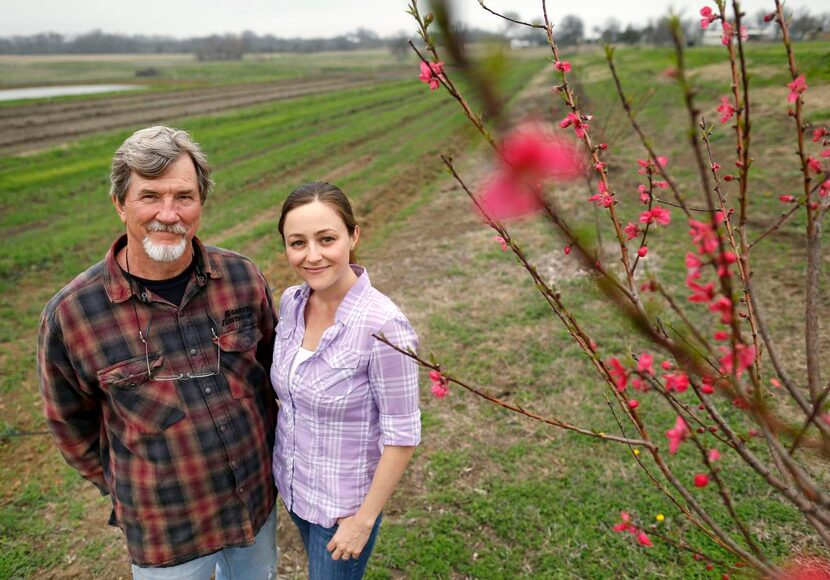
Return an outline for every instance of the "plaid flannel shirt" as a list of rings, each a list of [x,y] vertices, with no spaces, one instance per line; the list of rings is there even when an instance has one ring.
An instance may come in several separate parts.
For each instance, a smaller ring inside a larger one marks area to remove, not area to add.
[[[50,301],[43,312],[38,341],[38,370],[47,424],[61,453],[70,465],[113,499],[113,522],[124,531],[132,561],[141,566],[175,565],[228,547],[250,545],[273,508],[276,496],[270,468],[277,406],[267,377],[276,324],[270,290],[260,271],[244,256],[193,241],[198,263],[179,307],[141,288],[124,274],[114,258],[126,241],[126,235],[113,244],[105,259],[76,278]],[[170,381],[149,380],[147,360],[155,377],[209,373],[217,368],[217,341],[221,352],[221,370],[216,376]],[[141,327],[148,342],[148,356],[138,334]]]
[[[326,527],[332,527],[338,518],[353,515],[365,499],[384,445],[413,446],[420,442],[418,367],[414,361],[374,338],[372,333],[382,333],[393,343],[404,348],[417,349],[418,339],[408,320],[388,298],[372,287],[364,268],[352,265],[358,278],[337,309],[334,324],[325,331],[314,354],[299,365],[289,384],[290,365],[301,345],[305,333],[304,314],[310,291],[306,284],[287,289],[282,296],[271,374],[271,379],[280,401],[279,417],[273,467],[277,487],[287,508],[305,520]]]

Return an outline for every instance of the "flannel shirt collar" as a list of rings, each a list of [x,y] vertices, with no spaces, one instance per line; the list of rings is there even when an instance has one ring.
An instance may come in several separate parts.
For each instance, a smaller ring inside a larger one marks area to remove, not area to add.
[[[127,235],[124,234],[114,242],[108,251],[105,258],[105,275],[104,286],[109,299],[114,303],[124,302],[134,295],[138,295],[140,290],[125,274],[116,260],[117,253],[127,244]],[[197,264],[195,272],[197,281],[200,285],[206,284],[205,275],[215,279],[222,277],[221,271],[216,266],[206,248],[198,238],[194,236],[193,244],[197,259]]]
[[[354,264],[350,264],[352,271],[358,276],[357,280],[344,297],[335,314],[335,321],[345,325],[350,317],[362,300],[364,295],[372,288],[368,273],[364,267]],[[294,295],[295,299],[299,305],[298,312],[303,312],[307,301],[310,295],[311,290],[307,283],[303,283],[296,291]]]

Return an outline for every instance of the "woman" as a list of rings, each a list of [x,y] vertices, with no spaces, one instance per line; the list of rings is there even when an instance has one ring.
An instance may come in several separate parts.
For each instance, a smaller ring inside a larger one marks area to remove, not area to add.
[[[300,532],[308,555],[310,580],[336,578],[361,578],[378,534],[382,508],[394,490],[420,439],[420,413],[418,405],[418,373],[416,363],[371,335],[380,333],[399,347],[417,349],[417,337],[407,319],[389,299],[372,287],[365,269],[352,263],[360,233],[349,202],[340,189],[327,183],[313,182],[295,189],[284,203],[278,225],[290,267],[305,283],[287,290],[282,294],[271,378],[280,402],[273,470],[279,494]]]

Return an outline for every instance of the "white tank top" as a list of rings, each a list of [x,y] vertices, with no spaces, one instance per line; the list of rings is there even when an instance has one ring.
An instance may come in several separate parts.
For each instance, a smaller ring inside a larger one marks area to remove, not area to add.
[[[290,368],[288,377],[289,385],[293,384],[293,379],[297,369],[301,363],[309,359],[316,351],[306,349],[301,346],[292,360]]]

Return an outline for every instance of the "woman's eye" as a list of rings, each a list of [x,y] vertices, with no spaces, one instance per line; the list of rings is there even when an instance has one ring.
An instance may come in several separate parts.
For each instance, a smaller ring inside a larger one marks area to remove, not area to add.
[[[297,240],[292,242],[288,245],[295,248],[300,247],[305,243],[302,241]]]
[[[331,236],[324,236],[321,240],[322,242],[327,243],[331,243],[335,241],[336,239],[335,237]]]

